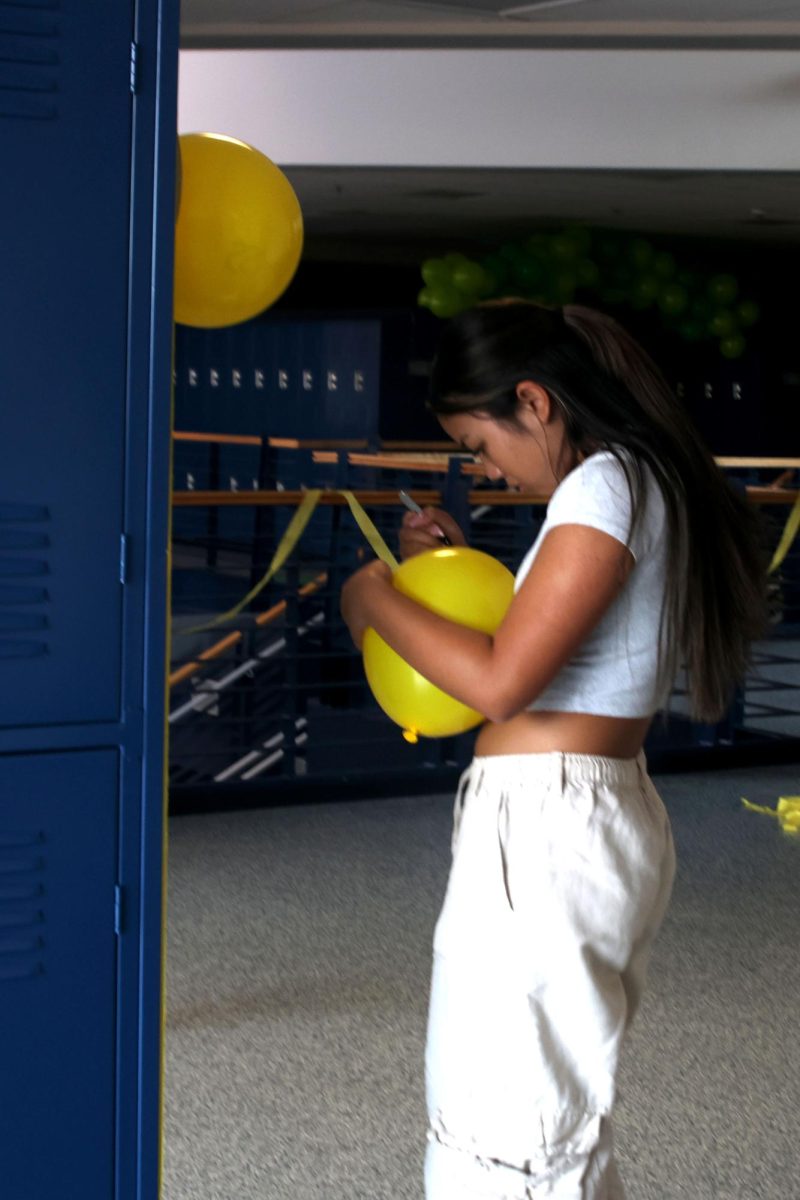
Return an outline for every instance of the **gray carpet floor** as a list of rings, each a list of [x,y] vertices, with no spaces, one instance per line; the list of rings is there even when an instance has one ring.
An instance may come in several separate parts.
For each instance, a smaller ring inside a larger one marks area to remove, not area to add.
[[[425,1121],[422,1068],[431,937],[449,864],[451,796],[433,796],[178,817],[171,821],[163,1200],[420,1200]],[[672,818],[679,861],[673,901],[654,954],[648,992],[629,1038],[620,1077],[615,1139],[629,1200],[798,1200],[800,1192],[800,839],[789,839],[770,818],[744,812],[739,797],[772,806],[779,795],[800,793],[800,766],[656,777]]]

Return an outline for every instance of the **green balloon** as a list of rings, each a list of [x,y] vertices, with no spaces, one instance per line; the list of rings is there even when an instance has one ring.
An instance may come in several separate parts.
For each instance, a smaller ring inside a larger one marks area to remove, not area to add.
[[[659,252],[653,260],[652,268],[656,275],[664,279],[669,278],[675,273],[676,267],[674,256],[667,252]]]
[[[708,324],[714,312],[711,302],[703,296],[699,296],[692,299],[690,306],[690,312],[692,319],[700,322],[704,324]]]
[[[567,227],[565,234],[575,245],[578,250],[578,256],[586,256],[590,253],[592,241],[592,234],[590,229],[581,225],[575,225]]]
[[[427,305],[435,316],[444,319],[451,317],[469,306],[469,301],[453,286],[442,286],[432,290]]]
[[[622,236],[611,231],[606,231],[598,235],[596,243],[596,256],[601,260],[607,263],[613,262],[623,254],[624,240]]]
[[[527,255],[523,255],[515,262],[513,270],[513,279],[525,290],[535,290],[541,286],[544,278],[544,271],[542,264]]]
[[[658,299],[658,305],[665,314],[672,316],[678,315],[684,312],[688,304],[688,295],[686,289],[676,283],[667,286],[661,290]]]
[[[434,288],[449,283],[451,279],[451,271],[449,266],[440,258],[431,258],[426,260],[422,263],[421,272],[423,280],[428,287]]]
[[[593,261],[584,257],[577,264],[576,269],[578,286],[585,288],[594,288],[600,280],[600,270],[597,264]]]
[[[460,291],[468,295],[477,296],[483,294],[488,290],[487,286],[488,280],[483,268],[476,262],[467,259],[465,262],[454,267],[452,277],[453,285]]]
[[[523,251],[535,257],[546,257],[548,253],[548,238],[546,234],[540,233],[535,233],[527,237],[524,241],[521,248]]]
[[[661,280],[654,275],[642,275],[635,280],[631,291],[631,301],[636,308],[645,308],[653,304],[659,295],[662,285]]]
[[[574,273],[568,270],[560,270],[551,278],[550,285],[550,289],[553,295],[555,302],[561,305],[570,303],[573,299],[576,288],[576,277]]]
[[[615,262],[610,273],[611,280],[616,287],[627,291],[631,290],[635,282],[636,277],[633,269],[622,257]]]
[[[606,304],[611,305],[619,305],[624,303],[628,298],[628,294],[626,290],[613,283],[610,283],[603,286],[600,296],[601,300]]]
[[[485,257],[482,262],[484,270],[494,281],[494,290],[502,289],[508,281],[510,277],[510,272],[508,260],[504,259],[499,253],[493,253]]]
[[[513,265],[525,252],[518,243],[507,242],[500,247],[499,254],[504,260]]]
[[[653,261],[655,253],[654,249],[650,242],[645,238],[637,237],[630,242],[627,248],[627,256],[634,266],[640,269],[649,267]]]
[[[723,356],[730,359],[741,357],[745,348],[745,337],[740,333],[736,333],[722,339],[720,343],[720,351]]]
[[[431,308],[431,301],[434,293],[432,289],[427,286],[420,290],[417,296],[417,302],[419,306]]]
[[[580,245],[565,232],[551,237],[549,247],[550,255],[557,263],[571,263],[580,256],[581,250]]]
[[[730,274],[719,274],[712,277],[709,281],[707,290],[712,302],[718,305],[726,305],[731,303],[738,293],[738,281]]]
[[[715,313],[711,318],[708,325],[709,332],[716,337],[727,338],[737,333],[737,323],[735,315],[730,310],[723,310]]]
[[[740,323],[745,326],[750,326],[754,324],[758,321],[760,314],[760,310],[758,304],[754,301],[745,299],[738,304],[735,311]]]

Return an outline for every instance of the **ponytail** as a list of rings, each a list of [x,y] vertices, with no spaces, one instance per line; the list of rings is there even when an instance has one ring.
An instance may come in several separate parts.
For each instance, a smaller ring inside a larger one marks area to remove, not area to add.
[[[430,407],[440,415],[479,410],[501,421],[516,423],[516,383],[528,377],[546,388],[562,413],[567,438],[576,451],[610,450],[623,467],[632,498],[631,534],[644,517],[645,496],[643,463],[649,466],[664,497],[668,528],[667,579],[659,636],[659,685],[664,700],[681,665],[685,666],[691,718],[710,723],[722,718],[749,665],[752,642],[767,630],[766,559],[760,513],[724,478],[688,415],[647,353],[613,318],[589,308],[569,304],[560,312],[519,299],[470,309],[448,323],[434,364]]]

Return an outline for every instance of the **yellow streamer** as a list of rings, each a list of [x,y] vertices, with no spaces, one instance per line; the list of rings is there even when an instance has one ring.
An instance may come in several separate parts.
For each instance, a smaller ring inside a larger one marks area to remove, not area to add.
[[[398,565],[397,560],[391,552],[376,527],[352,492],[348,490],[341,490],[341,494],[346,500],[358,526],[376,555],[394,571]]]
[[[187,629],[178,630],[178,634],[192,634],[209,630],[232,619],[239,614],[246,605],[260,593],[286,561],[305,529],[319,501],[322,489],[309,489],[290,522],[263,577],[239,603],[231,609],[207,623]]]
[[[777,819],[783,831],[788,834],[795,836],[800,835],[800,796],[788,796],[779,798],[775,809],[764,806],[754,804],[742,797],[742,803],[748,811],[764,814]]]
[[[785,558],[800,528],[800,493],[797,498],[788,517],[783,533],[768,570],[769,575],[777,570]]]
[[[212,629],[236,617],[264,588],[281,568],[295,548],[320,500],[322,489],[309,489],[291,520],[278,545],[272,560],[263,577],[237,605],[208,623],[176,631],[180,634],[194,634]],[[347,490],[341,490],[340,494],[345,498],[358,525],[376,555],[394,571],[398,564],[376,527],[352,492]]]

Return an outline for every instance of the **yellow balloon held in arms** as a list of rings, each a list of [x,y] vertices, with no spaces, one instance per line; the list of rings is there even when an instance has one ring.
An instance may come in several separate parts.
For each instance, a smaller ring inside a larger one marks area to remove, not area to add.
[[[447,547],[424,552],[404,561],[394,573],[392,582],[397,589],[426,608],[455,622],[492,635],[502,622],[513,597],[514,577],[507,567],[489,555],[468,547]],[[403,728],[406,739],[414,743],[419,737],[446,737],[472,729],[484,720],[481,714],[451,697],[430,682],[395,653],[373,628],[368,628],[363,643],[364,666],[369,685],[379,705],[388,716]]]
[[[303,220],[298,200],[286,176],[270,159],[250,145],[218,133],[193,133],[180,136],[181,193],[176,225],[174,315],[176,322],[200,328],[215,328],[236,324],[258,315],[278,299],[292,279],[299,263],[303,244]]]

